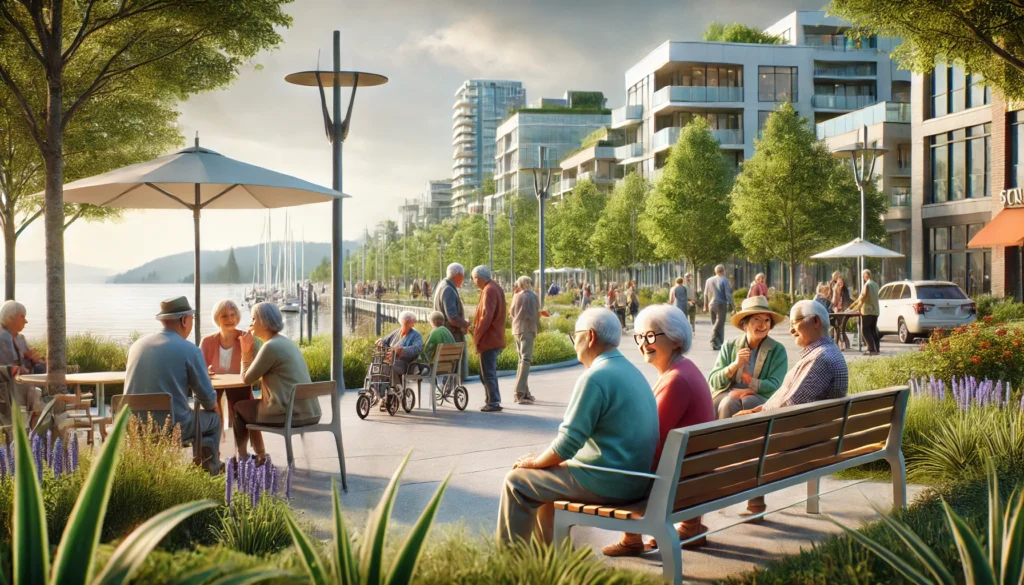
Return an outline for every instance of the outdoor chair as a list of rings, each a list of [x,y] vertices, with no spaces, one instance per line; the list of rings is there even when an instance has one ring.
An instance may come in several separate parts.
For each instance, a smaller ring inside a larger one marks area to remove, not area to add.
[[[451,397],[459,410],[464,410],[469,397],[462,385],[464,381],[460,379],[461,363],[464,353],[465,342],[448,344],[441,344],[436,347],[433,361],[430,371],[425,374],[406,374],[403,378],[403,386],[408,387],[409,383],[413,381],[417,383],[418,402],[422,407],[422,381],[430,380],[428,387],[430,398],[432,414],[436,416],[437,401],[439,397],[443,400]],[[446,378],[455,377],[454,383],[450,383]],[[438,388],[439,380],[442,380],[443,387]]]
[[[292,465],[294,461],[292,442],[292,435],[297,434],[301,435],[318,432],[329,432],[334,435],[339,461],[343,491],[347,491],[347,479],[340,418],[340,401],[335,380],[296,385],[291,398],[288,402],[285,421],[283,425],[277,426],[262,424],[247,424],[247,429],[251,431],[258,431],[282,436],[285,441],[288,465]],[[292,422],[295,400],[316,399],[325,395],[331,398],[332,420],[328,423],[319,422],[314,424],[293,426]]]

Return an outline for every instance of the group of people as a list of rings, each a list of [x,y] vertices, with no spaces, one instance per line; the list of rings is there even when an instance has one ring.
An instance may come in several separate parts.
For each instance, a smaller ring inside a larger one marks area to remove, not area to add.
[[[824,306],[826,310],[835,315],[832,330],[833,341],[843,350],[850,349],[850,343],[846,331],[850,313],[856,312],[860,314],[862,332],[868,355],[879,355],[881,337],[876,324],[880,313],[878,298],[879,285],[872,279],[872,272],[866,268],[862,273],[863,286],[856,300],[852,300],[845,278],[840,272],[834,271],[830,282],[818,284],[814,300]]]
[[[623,334],[618,316],[608,308],[590,308],[580,314],[571,337],[579,360],[587,369],[577,381],[556,437],[543,453],[521,456],[506,476],[500,502],[497,537],[503,544],[532,538],[552,542],[554,501],[565,500],[612,506],[643,499],[650,481],[643,477],[612,472],[605,469],[647,473],[657,469],[661,451],[670,430],[697,424],[845,396],[849,385],[846,362],[829,334],[829,313],[820,302],[800,301],[791,308],[789,333],[801,351],[798,362],[790,370],[786,349],[769,334],[786,317],[771,310],[764,295],[746,298],[729,321],[742,333],[721,345],[716,364],[706,377],[688,357],[694,334],[687,315],[677,303],[648,306],[636,316],[633,339],[645,362],[654,367],[659,376],[652,390],[641,372],[617,349]],[[657,546],[657,542],[644,543],[640,534],[623,534],[618,542],[602,550],[608,556],[637,555]],[[705,528],[698,516],[676,527],[686,547],[706,545]],[[746,513],[755,522],[767,508],[763,497],[748,502]],[[690,306],[688,291],[676,290],[675,294]],[[721,285],[713,282],[712,296]],[[716,323],[724,323],[724,313]]]
[[[631,280],[622,284],[613,282],[609,283],[606,298],[606,308],[613,312],[619,320],[622,331],[627,330],[626,321],[626,316],[629,315],[635,327],[636,319],[640,311],[639,295],[637,291],[637,287],[634,281]]]

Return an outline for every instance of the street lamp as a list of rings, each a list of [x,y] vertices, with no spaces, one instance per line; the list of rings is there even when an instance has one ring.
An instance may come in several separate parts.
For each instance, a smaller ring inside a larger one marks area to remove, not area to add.
[[[531,171],[533,175],[536,196],[538,200],[539,208],[539,262],[540,266],[539,275],[539,297],[540,307],[543,308],[546,294],[545,283],[545,201],[549,195],[549,189],[553,173],[552,169],[545,167],[544,161],[547,150],[546,146],[539,146],[537,165],[532,168],[522,169]]]
[[[382,75],[353,71],[340,71],[340,30],[333,31],[333,71],[306,71],[289,74],[284,78],[288,83],[304,86],[315,86],[319,89],[326,134],[332,145],[333,189],[342,191],[342,145],[348,134],[356,91],[359,86],[375,86],[387,83],[388,79]],[[333,380],[343,387],[343,315],[342,304],[343,288],[339,271],[342,260],[342,249],[343,243],[342,224],[343,212],[341,199],[336,199],[332,204],[332,352],[331,372]],[[333,89],[333,116],[329,114],[324,89],[323,78],[327,78]],[[341,118],[341,87],[352,87],[345,118]],[[342,472],[343,488],[347,488],[346,476]]]

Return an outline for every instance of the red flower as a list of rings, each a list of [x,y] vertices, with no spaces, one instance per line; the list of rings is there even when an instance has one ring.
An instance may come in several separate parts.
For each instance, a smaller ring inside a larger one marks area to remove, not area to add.
[[[1005,336],[1008,332],[1006,328],[1001,328],[997,330],[996,329],[995,334],[998,336]]]
[[[975,355],[977,356],[972,356],[970,359],[971,362],[976,365],[980,365],[982,361],[982,357]]]
[[[987,316],[983,317],[983,321],[987,324],[989,324],[993,322],[993,317],[989,315],[990,316]]]
[[[1006,360],[1011,360],[1013,356],[1013,353],[1008,350],[1007,350],[1003,352],[1003,359]]]
[[[991,343],[988,341],[981,341],[979,345],[981,349],[987,349],[991,348]]]

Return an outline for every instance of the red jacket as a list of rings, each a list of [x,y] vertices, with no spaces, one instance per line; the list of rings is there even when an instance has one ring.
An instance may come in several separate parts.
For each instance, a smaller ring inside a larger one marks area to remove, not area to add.
[[[507,310],[504,292],[494,281],[490,281],[481,291],[473,322],[474,327],[473,338],[474,344],[478,353],[494,349],[503,349],[505,345],[505,327]]]

